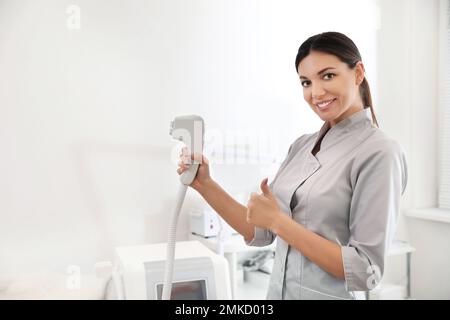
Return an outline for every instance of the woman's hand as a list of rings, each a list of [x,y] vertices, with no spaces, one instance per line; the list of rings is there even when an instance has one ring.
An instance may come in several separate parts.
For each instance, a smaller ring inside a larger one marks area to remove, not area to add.
[[[188,148],[184,147],[180,155],[180,160],[178,163],[178,167],[177,172],[180,176],[184,171],[188,170],[193,160],[197,160],[201,162],[198,169],[196,176],[190,186],[196,190],[197,190],[202,186],[206,184],[211,179],[209,169],[209,161],[205,156],[201,155],[192,155],[188,153]]]
[[[282,214],[275,197],[267,184],[268,179],[266,177],[261,183],[262,194],[252,193],[247,205],[247,222],[259,227],[268,229],[272,229],[276,222]]]

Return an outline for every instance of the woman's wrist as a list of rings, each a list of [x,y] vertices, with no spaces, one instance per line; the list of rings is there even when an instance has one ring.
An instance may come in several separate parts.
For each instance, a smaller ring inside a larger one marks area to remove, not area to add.
[[[209,189],[211,188],[211,186],[216,182],[210,177],[206,179],[205,179],[201,182],[200,182],[195,186],[192,187],[199,193],[199,194],[203,196],[204,192]]]
[[[281,232],[282,226],[286,223],[286,219],[288,216],[281,211],[279,211],[276,215],[272,221],[271,225],[269,227],[270,231],[277,235]]]

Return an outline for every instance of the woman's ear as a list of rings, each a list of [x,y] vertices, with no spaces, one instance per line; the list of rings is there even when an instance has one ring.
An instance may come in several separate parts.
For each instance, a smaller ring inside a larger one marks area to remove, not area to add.
[[[355,72],[356,78],[355,76],[356,85],[360,85],[363,81],[365,76],[364,73],[364,66],[362,62],[360,61],[356,64],[355,68]]]

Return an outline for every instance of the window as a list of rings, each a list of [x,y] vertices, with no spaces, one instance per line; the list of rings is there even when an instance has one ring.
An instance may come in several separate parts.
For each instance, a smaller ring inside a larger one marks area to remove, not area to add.
[[[439,185],[438,206],[442,209],[450,209],[450,49],[450,0],[441,0],[440,3],[439,47],[440,59],[439,91],[440,99],[439,103],[440,107],[439,113],[440,115],[439,142],[439,152],[438,156],[439,162]]]

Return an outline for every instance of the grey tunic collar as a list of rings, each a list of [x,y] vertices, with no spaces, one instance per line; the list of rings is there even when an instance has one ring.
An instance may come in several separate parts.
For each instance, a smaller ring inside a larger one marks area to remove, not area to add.
[[[320,131],[312,136],[306,147],[307,152],[301,152],[297,149],[293,150],[293,155],[289,162],[284,169],[284,174],[290,176],[278,179],[289,179],[290,183],[286,183],[283,187],[278,185],[278,189],[285,188],[278,196],[281,201],[286,204],[285,212],[291,213],[289,206],[296,205],[292,202],[292,198],[299,187],[320,168],[326,165],[331,166],[338,164],[342,158],[346,156],[360,145],[372,134],[377,131],[371,129],[372,125],[370,109],[364,109],[339,122],[328,130],[328,122],[325,123]],[[314,156],[312,152],[314,146],[325,133],[325,135],[322,141],[320,151]]]
[[[371,114],[369,106],[353,114],[349,117],[341,121],[334,126],[330,128],[329,122],[325,122],[319,132],[310,150],[312,151],[317,142],[322,138],[320,150],[314,157],[310,151],[309,155],[310,161],[314,163],[324,164],[331,160],[338,160],[337,154],[343,154],[353,149],[368,137],[374,131],[370,130],[366,130],[373,127]]]
[[[349,117],[339,122],[334,126],[330,128],[329,122],[325,122],[319,132],[316,142],[326,133],[321,143],[321,149],[327,149],[344,135],[349,132],[359,129],[368,125],[372,125],[371,113],[369,107],[368,107],[353,114]]]

